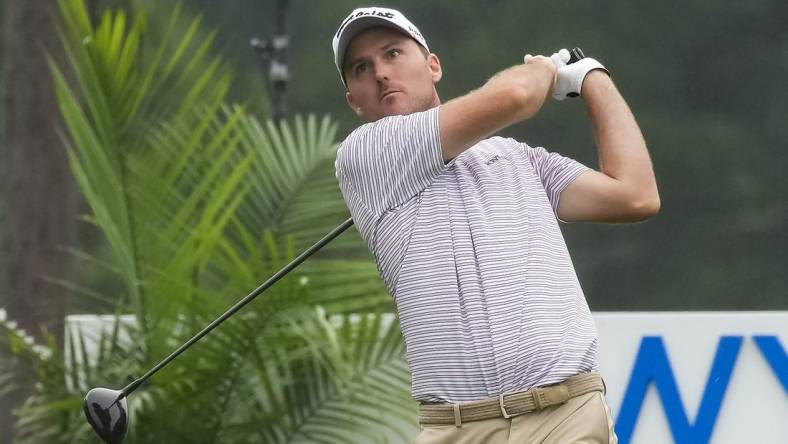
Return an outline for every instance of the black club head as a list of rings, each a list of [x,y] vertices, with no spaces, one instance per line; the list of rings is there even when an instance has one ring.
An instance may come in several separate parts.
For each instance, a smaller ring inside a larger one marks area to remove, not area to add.
[[[127,402],[124,396],[121,399],[121,391],[112,390],[103,388],[94,388],[87,393],[84,403],[84,411],[88,421],[98,436],[107,444],[118,444],[122,443],[127,431],[128,423],[128,417]]]

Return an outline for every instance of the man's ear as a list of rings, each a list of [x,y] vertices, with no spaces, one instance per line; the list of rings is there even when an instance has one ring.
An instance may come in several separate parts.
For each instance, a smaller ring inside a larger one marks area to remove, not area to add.
[[[346,93],[346,99],[348,104],[353,111],[358,117],[363,118],[362,111],[361,107],[357,106],[354,102],[354,99],[352,95],[348,90]]]
[[[441,66],[440,61],[437,55],[433,53],[430,53],[427,58],[430,71],[431,71],[433,83],[438,83],[442,77],[442,70]]]

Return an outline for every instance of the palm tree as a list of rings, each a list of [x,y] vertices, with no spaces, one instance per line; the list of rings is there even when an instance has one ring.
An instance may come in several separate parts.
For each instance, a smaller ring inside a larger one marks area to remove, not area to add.
[[[64,26],[61,34],[75,85],[72,89],[60,66],[52,64],[71,167],[91,212],[83,219],[97,227],[106,239],[106,253],[74,251],[76,257],[92,270],[100,269],[117,283],[115,294],[107,294],[86,282],[61,282],[80,294],[83,306],[108,308],[112,314],[106,326],[92,331],[70,328],[66,349],[35,343],[0,319],[0,337],[35,371],[36,391],[19,412],[18,443],[97,442],[81,414],[82,397],[90,387],[121,387],[146,370],[299,252],[347,216],[333,173],[335,125],[329,118],[299,117],[279,125],[250,116],[242,106],[225,104],[232,77],[229,68],[211,53],[210,37],[203,40],[198,19],[178,35],[178,45],[170,45],[166,35],[157,46],[146,40],[146,19],[142,12],[132,19],[123,10],[105,12],[94,27],[81,0],[60,0]],[[240,442],[404,442],[415,432],[415,405],[408,395],[409,380],[399,328],[388,297],[356,231],[344,235],[162,371],[130,398],[131,426],[127,442],[207,443]],[[179,20],[180,9],[175,8],[168,30]],[[0,377],[0,389],[15,382]]]

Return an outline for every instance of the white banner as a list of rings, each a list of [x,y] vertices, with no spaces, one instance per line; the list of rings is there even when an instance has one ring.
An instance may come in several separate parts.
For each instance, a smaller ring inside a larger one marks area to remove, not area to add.
[[[607,383],[607,398],[616,420],[616,429],[621,443],[648,444],[732,444],[737,443],[788,444],[788,357],[785,352],[788,341],[788,312],[645,312],[610,313],[596,312],[595,318],[600,340],[600,369]]]
[[[594,316],[598,330],[600,370],[607,384],[607,399],[613,413],[620,444],[756,444],[788,444],[788,356],[785,351],[788,340],[788,312],[595,312]],[[68,316],[66,329],[75,332],[79,328],[85,335],[88,356],[96,352],[95,340],[103,330],[107,334],[114,316]],[[134,316],[122,317],[123,325],[135,325]],[[77,347],[77,360],[84,359]],[[123,340],[129,339],[122,330]]]

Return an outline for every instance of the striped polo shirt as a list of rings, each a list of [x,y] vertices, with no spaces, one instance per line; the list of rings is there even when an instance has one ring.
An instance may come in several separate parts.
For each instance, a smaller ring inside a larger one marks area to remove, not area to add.
[[[506,138],[496,137],[483,140],[447,163],[443,163],[438,126],[438,108],[405,116],[390,116],[360,127],[350,134],[337,150],[336,171],[340,189],[357,227],[377,263],[378,270],[396,304],[412,379],[412,397],[421,402],[467,402],[553,383],[597,367],[597,338],[593,321],[555,215],[561,190],[587,168],[574,160]]]

